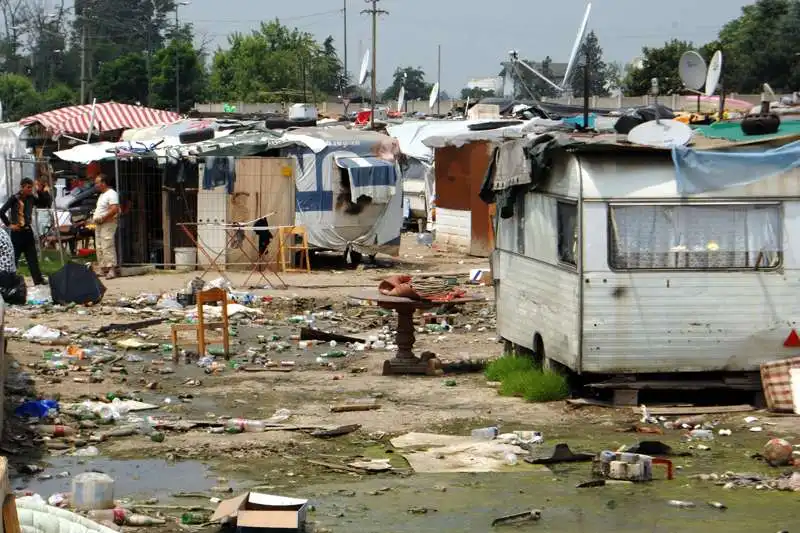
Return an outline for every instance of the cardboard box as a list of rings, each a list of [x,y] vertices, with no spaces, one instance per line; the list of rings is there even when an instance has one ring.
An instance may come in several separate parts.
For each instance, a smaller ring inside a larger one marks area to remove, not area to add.
[[[212,522],[231,520],[235,520],[237,531],[245,533],[268,529],[271,533],[304,531],[308,500],[285,497],[254,492],[248,492],[233,498],[221,501],[211,519]]]

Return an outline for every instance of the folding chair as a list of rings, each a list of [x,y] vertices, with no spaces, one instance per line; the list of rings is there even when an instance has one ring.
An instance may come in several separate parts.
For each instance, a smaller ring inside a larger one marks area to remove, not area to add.
[[[223,343],[225,360],[230,359],[229,342],[229,326],[227,308],[227,294],[223,289],[216,288],[205,291],[198,292],[196,296],[198,313],[196,324],[172,324],[173,362],[177,363],[179,359],[179,340],[178,333],[182,331],[195,331],[197,340],[198,352],[201,357],[205,356],[207,344]],[[221,320],[217,322],[205,322],[203,306],[208,303],[220,303],[221,309]],[[222,338],[207,339],[205,335],[207,329],[222,329]]]

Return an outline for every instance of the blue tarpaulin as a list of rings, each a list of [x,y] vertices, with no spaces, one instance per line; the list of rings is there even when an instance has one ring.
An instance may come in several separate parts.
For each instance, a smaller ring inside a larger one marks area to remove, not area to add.
[[[711,191],[744,186],[792,170],[800,165],[800,140],[774,149],[757,151],[749,148],[738,151],[700,151],[685,147],[672,148],[672,156],[676,172],[677,185],[679,194],[697,194]]]

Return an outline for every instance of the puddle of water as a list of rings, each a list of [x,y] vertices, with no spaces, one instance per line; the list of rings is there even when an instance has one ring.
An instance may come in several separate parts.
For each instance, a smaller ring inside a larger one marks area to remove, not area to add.
[[[196,461],[169,462],[155,459],[137,460],[118,460],[103,458],[58,457],[50,459],[46,473],[55,476],[62,472],[69,472],[70,476],[66,478],[39,479],[35,477],[13,477],[10,482],[14,488],[32,491],[46,498],[51,494],[71,491],[73,477],[81,473],[93,471],[105,473],[115,479],[114,493],[116,498],[127,497],[152,498],[166,499],[170,494],[183,491],[200,492],[207,490],[217,484],[216,477],[211,472],[208,466]],[[235,491],[238,487],[237,483],[229,481]]]
[[[638,485],[585,489],[574,488],[586,471],[576,470],[568,476],[555,478],[539,474],[487,474],[417,475],[401,481],[392,478],[372,479],[360,483],[316,486],[313,491],[298,496],[311,497],[317,509],[308,518],[337,531],[347,524],[349,530],[366,533],[391,531],[395,533],[415,533],[451,531],[484,533],[491,530],[491,521],[500,516],[535,509],[542,509],[542,521],[503,527],[507,531],[528,531],[570,533],[624,532],[628,533],[698,533],[784,530],[796,522],[797,496],[791,493],[764,492],[747,489],[727,490],[708,484],[688,484],[686,479]],[[689,500],[697,504],[694,509],[677,509],[666,504],[669,499]],[[707,505],[710,500],[723,501],[730,509],[721,512]],[[427,514],[412,514],[410,508],[429,508]],[[392,488],[381,495],[369,494],[385,487]],[[344,490],[355,491],[355,496],[345,496]]]

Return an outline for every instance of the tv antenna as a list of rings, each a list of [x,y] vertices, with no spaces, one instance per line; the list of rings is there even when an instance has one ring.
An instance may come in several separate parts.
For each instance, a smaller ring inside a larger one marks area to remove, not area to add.
[[[559,93],[564,93],[570,89],[570,81],[577,62],[577,58],[584,40],[591,10],[592,5],[590,1],[587,6],[575,40],[572,49],[565,73],[560,86],[524,61],[520,60],[518,51],[514,50],[509,51],[510,64],[515,67],[522,66],[549,85]],[[504,86],[504,97],[506,92]]]

